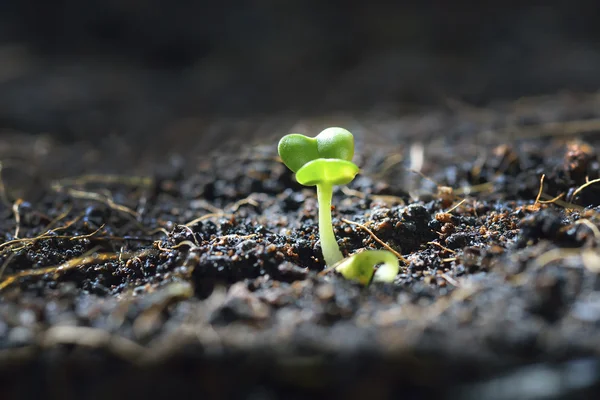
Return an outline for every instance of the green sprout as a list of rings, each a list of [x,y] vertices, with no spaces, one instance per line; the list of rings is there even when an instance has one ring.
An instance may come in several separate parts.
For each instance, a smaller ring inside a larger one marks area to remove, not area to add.
[[[319,233],[324,260],[328,266],[333,267],[345,277],[366,284],[370,282],[374,274],[373,265],[382,264],[375,274],[374,280],[385,281],[393,281],[399,270],[398,259],[392,252],[380,250],[374,251],[363,251],[345,259],[340,250],[333,229],[331,211],[331,205],[334,185],[346,185],[351,182],[359,172],[359,167],[352,162],[354,154],[354,138],[350,132],[342,128],[332,127],[324,130],[315,137],[311,138],[300,134],[290,134],[283,137],[279,142],[278,151],[283,163],[296,174],[296,180],[301,184],[307,186],[316,186],[319,210]]]
[[[366,250],[345,259],[338,263],[335,267],[336,271],[340,272],[345,278],[357,281],[362,284],[366,285],[372,280],[378,282],[393,282],[399,271],[399,265],[398,258],[392,252],[385,250]],[[381,264],[377,271],[373,272],[373,265]]]

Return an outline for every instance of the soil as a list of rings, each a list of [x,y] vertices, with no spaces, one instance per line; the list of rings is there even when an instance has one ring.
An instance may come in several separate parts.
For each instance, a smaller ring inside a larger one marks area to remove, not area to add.
[[[600,208],[600,165],[596,148],[600,141],[600,96],[564,94],[476,108],[461,104],[404,116],[385,112],[294,122],[299,132],[313,135],[333,121],[355,132],[361,173],[349,186],[335,188],[333,215],[336,235],[343,253],[387,245],[408,259],[394,283],[362,287],[324,269],[318,240],[316,190],[300,186],[276,156],[276,140],[291,131],[274,129],[254,145],[240,140],[204,155],[191,148],[177,156],[165,156],[158,147],[138,155],[118,147],[96,147],[84,142],[60,143],[44,137],[15,133],[0,144],[2,175],[0,190],[0,389],[3,399],[45,399],[206,398],[290,399],[311,397],[348,398],[528,399],[591,398],[600,393]],[[251,121],[237,129],[257,132],[265,121]]]

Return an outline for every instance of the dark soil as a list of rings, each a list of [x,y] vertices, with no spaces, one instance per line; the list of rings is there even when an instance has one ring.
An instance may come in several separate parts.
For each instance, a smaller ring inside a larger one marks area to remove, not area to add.
[[[355,132],[361,175],[347,187],[334,192],[334,225],[342,250],[346,255],[362,248],[382,248],[375,236],[408,259],[394,283],[362,287],[323,270],[317,229],[315,189],[301,187],[276,157],[275,140],[289,131],[272,130],[273,140],[264,139],[262,145],[222,147],[204,158],[190,152],[169,158],[150,153],[139,156],[80,143],[62,144],[18,133],[1,143],[2,181],[0,188],[0,391],[3,399],[206,398],[292,399],[318,395],[331,398],[401,398],[520,399],[590,398],[600,392],[600,196],[598,146],[600,142],[600,98],[595,95],[562,95],[476,109],[463,105],[402,118],[384,113],[331,121]],[[323,121],[303,121],[296,125],[315,135]],[[260,129],[249,123],[244,130]]]

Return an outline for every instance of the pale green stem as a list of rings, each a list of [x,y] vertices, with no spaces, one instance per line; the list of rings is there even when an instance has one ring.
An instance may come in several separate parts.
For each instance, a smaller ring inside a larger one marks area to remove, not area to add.
[[[333,185],[325,183],[317,184],[317,191],[319,210],[319,232],[321,245],[323,256],[327,266],[332,266],[343,259],[343,256],[340,250],[335,237],[332,224],[331,207],[333,189]]]

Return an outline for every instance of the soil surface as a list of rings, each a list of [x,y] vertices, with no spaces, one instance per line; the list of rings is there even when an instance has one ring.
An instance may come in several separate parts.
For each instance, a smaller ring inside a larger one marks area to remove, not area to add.
[[[206,155],[192,146],[187,152],[165,156],[160,150],[139,152],[109,141],[103,148],[82,143],[57,143],[46,137],[14,133],[0,143],[0,392],[3,399],[201,398],[293,399],[310,397],[349,398],[527,399],[586,398],[600,393],[600,187],[599,180],[600,96],[567,94],[499,104],[483,109],[460,104],[404,116],[386,112],[272,123],[258,144],[231,143]],[[394,283],[362,287],[323,269],[317,227],[316,190],[300,186],[276,156],[276,139],[292,131],[313,135],[329,125],[341,125],[355,133],[361,174],[348,186],[335,188],[333,217],[336,235],[344,255],[366,248],[391,247],[408,259]],[[265,131],[265,121],[246,121],[228,126],[248,134]]]

